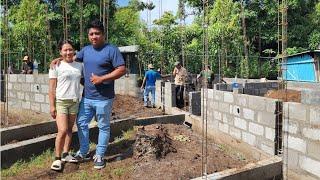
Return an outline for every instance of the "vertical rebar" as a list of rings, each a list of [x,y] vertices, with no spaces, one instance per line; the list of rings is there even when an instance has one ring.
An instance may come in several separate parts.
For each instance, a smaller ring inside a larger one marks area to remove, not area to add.
[[[106,32],[106,42],[108,42],[109,38],[109,18],[110,10],[109,12],[110,6],[110,0],[107,0],[106,5],[106,23],[105,27],[106,31],[105,34]]]
[[[287,0],[278,0],[278,54],[279,58],[278,63],[280,67],[278,72],[278,76],[282,78],[279,85],[278,90],[286,92],[285,93],[285,97],[283,97],[282,102],[284,102],[288,100],[287,87],[287,76],[288,72],[287,65],[287,54],[286,50],[287,46],[287,24],[288,26],[287,19]],[[289,117],[289,113],[284,115],[282,113],[284,112],[283,105],[282,108],[281,113],[281,117],[282,119],[280,124],[280,121],[277,125],[278,135],[276,138],[279,147],[277,152],[279,155],[283,153],[284,145],[285,142],[286,144],[286,153],[285,158],[287,162],[286,163],[286,169],[285,178],[289,179],[288,178],[288,161],[289,157],[288,144],[288,136],[285,137],[287,137],[284,143],[282,138],[284,133],[282,129],[283,125],[281,124],[283,123],[289,123],[290,119]],[[288,105],[288,110],[285,112],[289,112],[289,107]],[[286,122],[282,121],[285,119],[288,121]]]
[[[100,22],[102,22],[102,8],[103,0],[100,0],[99,3],[99,12]]]
[[[208,84],[206,78],[203,78],[202,84],[203,104],[202,102],[203,107],[202,114],[202,177],[204,177],[207,179],[208,156],[208,147],[207,130],[207,125],[208,97]],[[205,69],[208,65],[208,0],[203,0],[203,64],[203,71],[205,71]]]
[[[67,4],[67,0],[65,0],[62,2],[63,18],[63,22],[64,36],[64,40],[67,40],[68,38],[68,11]]]
[[[3,51],[3,58],[1,62],[0,75],[2,76],[0,79],[1,83],[2,84],[0,85],[5,87],[1,87],[4,91],[3,96],[4,94],[4,101],[5,101],[3,105],[1,103],[1,112],[3,108],[3,111],[5,112],[1,113],[1,124],[3,121],[5,125],[8,125],[9,121],[8,116],[8,82],[9,78],[8,74],[9,58],[9,46],[10,48],[9,41],[9,37],[8,18],[8,0],[6,0],[4,1],[3,18],[3,26],[2,30],[4,46]]]
[[[105,20],[106,14],[106,0],[103,0],[102,9],[102,22],[104,27],[106,27],[105,24],[106,24]],[[105,34],[105,30],[104,28],[104,32]]]
[[[79,32],[80,36],[79,34],[80,37],[79,39],[80,41],[80,50],[83,46],[83,0],[79,0],[80,12],[80,31],[79,29],[80,33]]]

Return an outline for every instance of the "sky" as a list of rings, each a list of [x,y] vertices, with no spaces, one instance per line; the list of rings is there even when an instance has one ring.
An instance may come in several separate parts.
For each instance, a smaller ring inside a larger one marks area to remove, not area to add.
[[[160,8],[159,10],[161,0],[149,0],[152,1],[155,6],[156,6],[151,12],[151,22],[152,24],[153,20],[157,19],[161,16],[159,15],[163,15],[165,11],[170,11],[175,15],[178,9],[178,4],[179,0],[162,0],[162,10],[160,13]],[[147,18],[148,14],[147,11],[149,10],[145,10],[140,13],[140,18],[146,22],[147,22]],[[119,7],[120,6],[124,6],[128,5],[129,0],[118,0]],[[188,16],[186,19],[186,23],[189,24],[192,22],[193,18],[193,16]],[[186,10],[187,12],[191,10],[187,8]],[[147,2],[147,0],[142,0],[143,2]]]

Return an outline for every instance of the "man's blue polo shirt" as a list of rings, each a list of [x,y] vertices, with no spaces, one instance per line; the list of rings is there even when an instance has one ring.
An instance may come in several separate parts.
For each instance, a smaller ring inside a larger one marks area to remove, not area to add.
[[[96,49],[91,45],[86,46],[81,49],[76,55],[77,60],[75,61],[83,62],[84,66],[84,90],[83,97],[90,99],[100,100],[104,100],[114,98],[115,94],[114,89],[114,81],[106,81],[98,85],[94,85],[90,80],[92,73],[96,75],[101,76],[112,72],[115,68],[125,64],[122,56],[118,48],[110,44],[106,44],[100,48]]]
[[[159,73],[153,70],[148,70],[145,74],[146,82],[146,86],[155,86],[156,79],[160,78],[161,77]]]

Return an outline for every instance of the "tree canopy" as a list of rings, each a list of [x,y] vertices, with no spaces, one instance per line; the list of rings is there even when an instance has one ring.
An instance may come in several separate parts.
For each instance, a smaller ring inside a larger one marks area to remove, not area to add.
[[[278,49],[278,9],[276,1],[266,0],[209,0],[207,17],[209,62],[215,72],[222,70],[224,76],[234,77],[235,76],[256,78],[262,76],[267,77],[274,76],[276,69],[271,59],[277,55]],[[202,69],[204,36],[203,9],[203,2],[196,0],[179,0],[179,9],[176,14],[172,12],[163,12],[162,16],[155,20],[152,27],[148,27],[146,23],[140,19],[140,13],[144,10],[151,10],[158,7],[152,3],[145,3],[139,0],[130,0],[128,7],[118,7],[116,0],[109,0],[108,18],[109,42],[118,46],[135,45],[140,45],[139,61],[144,67],[148,63],[153,63],[167,73],[171,72],[174,62],[183,60],[188,70],[193,73],[198,73]],[[43,63],[58,55],[56,44],[63,36],[63,27],[64,13],[63,8],[67,7],[69,38],[76,43],[76,48],[80,49],[80,20],[82,16],[84,27],[94,18],[102,19],[101,1],[91,0],[84,1],[82,12],[78,0],[9,0],[9,24],[10,50],[22,54],[29,54]],[[316,0],[288,0],[288,47],[287,52],[291,54],[306,50],[311,50],[319,48],[320,42],[320,2]],[[193,23],[183,24],[183,19],[189,15],[185,10],[185,6],[191,8],[194,15]],[[88,43],[86,32],[84,28],[83,39]],[[2,28],[5,23],[1,23]]]

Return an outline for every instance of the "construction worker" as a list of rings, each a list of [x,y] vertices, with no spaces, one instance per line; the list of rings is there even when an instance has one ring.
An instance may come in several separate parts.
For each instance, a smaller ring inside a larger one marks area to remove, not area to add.
[[[213,70],[212,72],[209,65],[208,65],[204,67],[206,68],[205,69],[201,71],[197,78],[199,80],[201,77],[202,79],[202,85],[204,86],[206,82],[207,84],[207,88],[212,88],[212,82],[214,78]]]
[[[187,76],[187,70],[183,67],[182,67],[181,63],[177,61],[174,65],[175,65],[173,72],[173,76],[175,77],[175,84],[176,100],[176,104],[178,108],[182,108],[184,105],[184,99],[183,95],[184,91],[184,84],[186,80]]]
[[[33,63],[30,61],[29,56],[24,56],[23,61],[21,74],[32,74],[33,72]]]
[[[155,85],[156,79],[160,78],[161,77],[160,73],[154,70],[154,66],[151,64],[148,65],[148,70],[145,74],[145,76],[142,83],[141,89],[143,89],[144,88],[144,106],[147,107],[148,107],[148,104],[147,104],[149,93],[151,92],[152,97],[151,100],[151,105],[154,109],[155,107]],[[144,84],[145,85],[145,89],[144,86]]]

